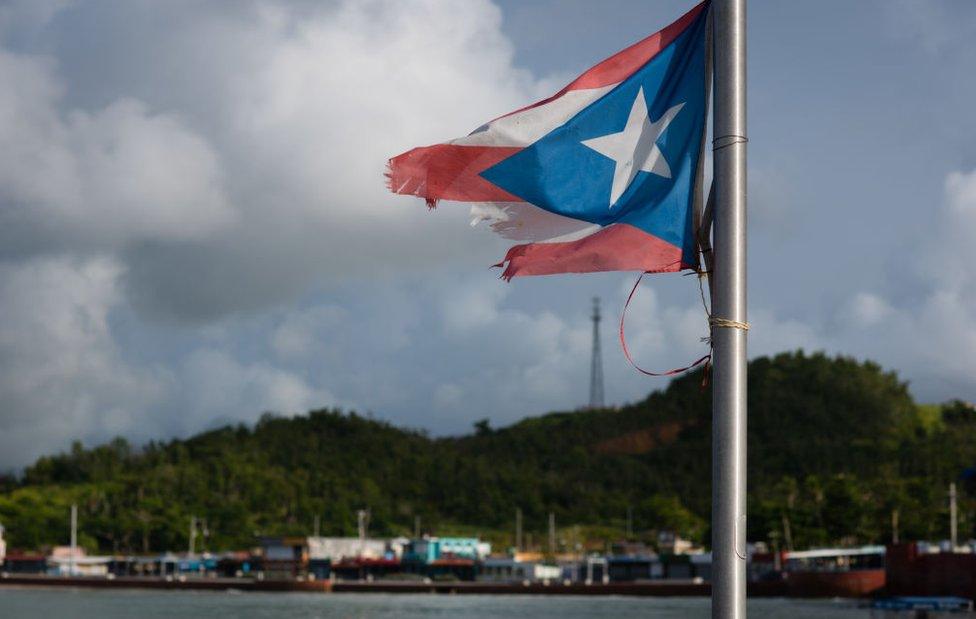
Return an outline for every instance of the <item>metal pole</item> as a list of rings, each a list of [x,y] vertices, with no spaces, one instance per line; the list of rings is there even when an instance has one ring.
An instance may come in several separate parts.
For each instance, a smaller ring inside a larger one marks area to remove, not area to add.
[[[522,548],[522,512],[521,508],[516,508],[516,531],[515,548],[516,552],[521,552]]]
[[[746,422],[747,416],[746,377],[747,373],[746,332],[746,0],[715,0],[713,4],[714,44],[714,131],[713,154],[715,185],[714,240],[714,288],[712,330],[714,372],[713,393],[712,563],[712,618],[738,618],[746,617]]]
[[[195,543],[197,531],[197,520],[195,516],[191,516],[189,535],[188,554],[191,559],[195,552]]]
[[[556,551],[556,539],[555,516],[554,512],[550,511],[549,514],[549,537],[548,541],[549,549],[549,553],[551,557],[555,557]]]
[[[71,528],[70,535],[70,547],[69,576],[74,576],[76,571],[77,534],[77,505],[72,503],[70,513]]]
[[[957,542],[957,499],[956,484],[954,483],[950,483],[949,495],[950,503],[950,541],[952,552],[956,552]]]

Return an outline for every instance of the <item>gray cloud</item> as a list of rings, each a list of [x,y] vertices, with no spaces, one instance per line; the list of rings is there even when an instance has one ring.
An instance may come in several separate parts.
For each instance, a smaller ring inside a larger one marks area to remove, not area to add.
[[[501,282],[486,266],[501,256],[507,244],[468,225],[464,206],[448,204],[428,214],[419,201],[388,195],[381,179],[386,158],[413,146],[452,138],[561,86],[558,81],[676,15],[682,4],[622,3],[617,11],[595,11],[585,2],[498,7],[486,1],[334,2],[11,2],[0,7],[0,345],[0,466],[17,466],[79,438],[91,443],[120,433],[137,440],[187,434],[221,421],[253,421],[265,408],[289,413],[316,406],[339,404],[438,432],[459,432],[483,416],[497,424],[586,401],[590,295],[605,298],[604,348],[608,395],[617,402],[639,398],[664,384],[630,370],[612,335],[632,274]],[[916,5],[882,3],[890,32],[865,40],[879,7],[837,2],[831,7],[756,3],[753,38],[751,354],[802,347],[872,357],[903,371],[921,398],[976,397],[972,366],[976,196],[968,85],[953,58],[972,58],[963,5],[941,4],[916,20]],[[651,370],[680,366],[704,353],[705,318],[692,278],[658,277],[646,283],[628,313],[628,340],[636,359]],[[921,87],[905,86],[906,71],[918,76]],[[945,94],[935,114],[929,92]],[[824,57],[823,36],[837,51]],[[824,16],[844,8],[845,21]]]

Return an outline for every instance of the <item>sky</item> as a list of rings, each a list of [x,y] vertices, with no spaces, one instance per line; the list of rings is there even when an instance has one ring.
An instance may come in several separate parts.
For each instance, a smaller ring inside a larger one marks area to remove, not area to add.
[[[15,470],[43,454],[123,436],[135,443],[187,435],[227,423],[253,422],[266,410],[288,415],[333,406],[439,434],[461,433],[485,417],[496,427],[547,411],[576,409],[588,401],[591,296],[604,299],[603,354],[608,402],[633,402],[668,384],[630,369],[616,340],[616,325],[635,273],[501,279],[489,266],[503,257],[508,242],[469,224],[465,205],[446,203],[429,213],[420,199],[390,195],[384,185],[385,161],[400,151],[461,136],[492,118],[549,95],[595,62],[668,24],[692,5],[679,0],[382,0],[197,2],[9,0],[0,6],[0,469]],[[976,128],[976,79],[976,4],[966,0],[880,0],[797,2],[752,0],[749,10],[749,350],[752,357],[801,348],[870,359],[898,372],[921,402],[976,396]],[[694,277],[663,275],[646,278],[627,315],[628,343],[639,363],[653,370],[681,366],[705,353],[706,320]]]

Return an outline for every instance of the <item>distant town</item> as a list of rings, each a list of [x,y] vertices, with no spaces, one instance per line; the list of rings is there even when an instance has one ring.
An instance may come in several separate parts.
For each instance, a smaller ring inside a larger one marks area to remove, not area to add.
[[[206,535],[205,522],[191,519],[189,549],[146,555],[89,555],[77,543],[77,510],[70,513],[71,544],[54,546],[41,553],[7,548],[3,528],[0,524],[0,584],[209,589],[237,589],[275,591],[496,592],[558,593],[603,592],[639,595],[706,595],[711,575],[711,553],[672,532],[660,532],[655,549],[643,543],[620,540],[602,551],[553,552],[555,529],[551,530],[549,551],[521,547],[521,530],[516,530],[516,545],[502,550],[476,537],[447,537],[431,536],[379,538],[368,535],[369,511],[358,511],[358,537],[274,536],[256,538],[252,548],[218,552],[197,552],[194,546],[199,535]],[[936,543],[917,542],[844,548],[821,548],[797,551],[771,550],[761,543],[747,545],[750,595],[813,597],[856,597],[896,595],[959,596],[961,608],[970,608],[976,574],[976,539],[960,544],[947,540]]]

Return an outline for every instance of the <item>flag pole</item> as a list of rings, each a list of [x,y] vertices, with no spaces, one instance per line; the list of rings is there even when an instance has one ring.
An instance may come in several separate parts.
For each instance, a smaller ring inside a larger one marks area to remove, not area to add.
[[[746,617],[746,378],[747,372],[746,339],[747,322],[746,295],[746,0],[713,0],[714,53],[714,93],[713,152],[715,195],[714,226],[714,293],[711,322],[714,370],[713,395],[712,495],[712,619],[740,619]]]

